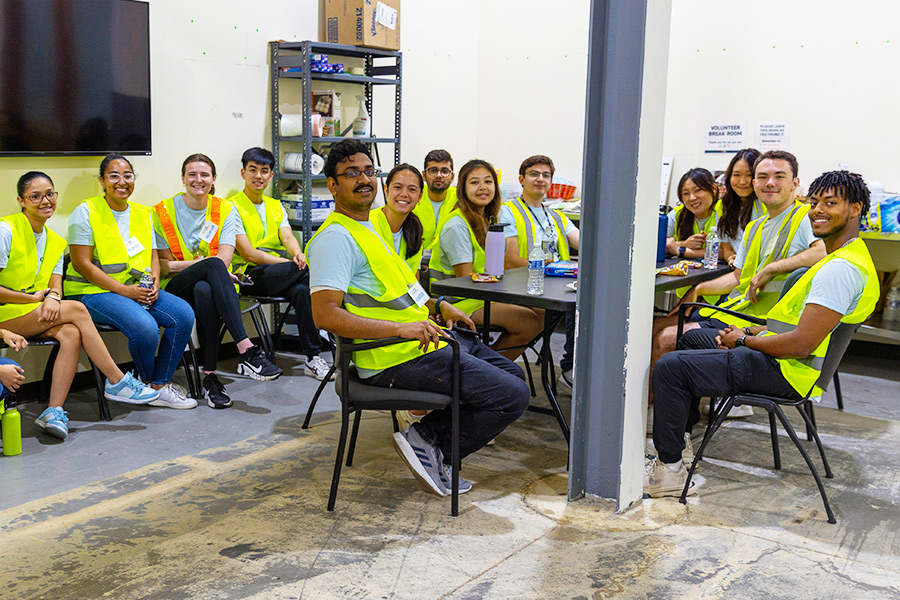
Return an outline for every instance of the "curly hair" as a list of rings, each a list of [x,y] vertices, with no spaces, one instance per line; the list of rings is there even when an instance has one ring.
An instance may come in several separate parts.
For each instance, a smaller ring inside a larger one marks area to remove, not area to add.
[[[372,161],[372,157],[366,144],[356,139],[349,138],[343,140],[332,146],[324,163],[323,172],[327,178],[336,179],[337,175],[337,165],[344,160],[356,154],[361,153],[365,155]]]
[[[808,192],[808,196],[818,195],[829,191],[842,197],[851,204],[862,204],[861,216],[867,214],[870,207],[870,193],[861,175],[844,170],[837,170],[824,173],[815,179],[810,185]]]

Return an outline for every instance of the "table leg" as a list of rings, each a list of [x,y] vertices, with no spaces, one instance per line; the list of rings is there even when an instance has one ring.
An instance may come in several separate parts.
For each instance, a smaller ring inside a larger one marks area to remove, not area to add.
[[[483,344],[490,346],[490,309],[491,303],[488,299],[484,302],[483,313]]]
[[[540,356],[541,360],[541,379],[544,390],[551,405],[553,412],[557,419],[568,445],[570,437],[569,427],[557,401],[554,391],[554,387],[551,383],[549,376],[551,366],[550,363],[552,357],[550,349],[550,339],[554,328],[559,319],[552,311],[546,310],[545,315],[544,334]]]

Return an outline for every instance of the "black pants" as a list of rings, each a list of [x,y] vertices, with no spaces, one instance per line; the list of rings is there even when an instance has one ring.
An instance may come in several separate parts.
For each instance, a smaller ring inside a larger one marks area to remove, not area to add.
[[[247,274],[253,281],[253,286],[246,287],[244,291],[261,296],[282,296],[287,298],[296,313],[299,339],[302,352],[310,359],[321,353],[321,343],[318,329],[313,319],[310,296],[308,268],[298,269],[294,262],[283,262],[255,266],[248,269]]]
[[[700,421],[699,402],[701,397],[726,397],[741,393],[754,393],[769,394],[797,400],[802,398],[782,376],[778,361],[762,352],[743,347],[730,350],[694,350],[676,351],[664,354],[656,364],[653,373],[654,408],[653,439],[660,461],[667,463],[673,463],[681,459],[681,452],[684,447],[684,433],[689,432]]]
[[[199,340],[203,358],[204,371],[214,371],[216,367],[219,347],[219,333],[222,322],[236,343],[248,338],[243,326],[240,310],[240,304],[232,279],[224,262],[216,258],[207,258],[180,272],[168,283],[166,290],[188,302],[194,310]]]
[[[717,319],[701,319],[694,321],[699,324],[700,328],[685,331],[679,340],[677,345],[677,349],[682,350],[707,349],[717,349],[716,339],[718,331],[722,330],[727,326],[724,322]]]
[[[576,320],[575,317],[575,308],[567,312],[565,317],[566,329],[563,355],[559,363],[561,371],[568,371],[572,370],[574,363],[574,344]]]

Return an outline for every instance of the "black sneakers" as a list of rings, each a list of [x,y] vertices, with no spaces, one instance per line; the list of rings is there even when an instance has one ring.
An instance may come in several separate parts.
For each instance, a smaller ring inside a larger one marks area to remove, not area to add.
[[[218,379],[215,373],[209,373],[204,378],[203,383],[204,395],[207,401],[208,406],[214,409],[222,409],[232,406],[232,401],[225,391],[225,387]]]
[[[266,381],[275,379],[281,375],[283,371],[268,359],[260,346],[253,346],[245,352],[240,355],[240,362],[237,368],[238,374],[247,376],[260,381]]]

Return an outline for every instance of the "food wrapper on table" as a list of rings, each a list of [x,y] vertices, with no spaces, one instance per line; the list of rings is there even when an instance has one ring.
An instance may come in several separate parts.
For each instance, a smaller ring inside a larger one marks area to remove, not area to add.
[[[656,270],[656,275],[677,276],[686,276],[689,269],[702,267],[702,263],[695,261],[687,260],[683,260],[667,267],[662,267]]]
[[[499,279],[492,275],[477,273],[472,272],[471,276],[472,282],[483,283],[494,283],[499,281]]]
[[[545,266],[545,275],[553,277],[568,277],[573,278],[577,277],[578,267],[577,261],[556,261],[550,263]]]

